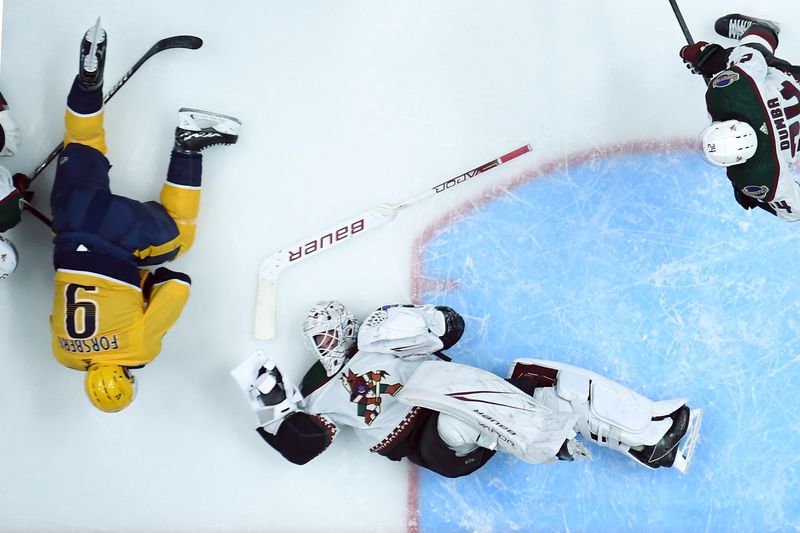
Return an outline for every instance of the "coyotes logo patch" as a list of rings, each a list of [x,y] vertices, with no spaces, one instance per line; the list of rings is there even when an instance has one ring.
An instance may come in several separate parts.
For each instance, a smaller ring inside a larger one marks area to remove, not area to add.
[[[363,417],[365,425],[370,425],[380,413],[382,400],[381,395],[386,394],[394,396],[402,389],[402,385],[398,383],[390,384],[383,383],[384,378],[388,376],[387,372],[382,370],[376,371],[369,371],[363,374],[356,374],[348,369],[347,373],[341,376],[341,381],[344,387],[350,395],[350,401],[357,404],[359,416]]]

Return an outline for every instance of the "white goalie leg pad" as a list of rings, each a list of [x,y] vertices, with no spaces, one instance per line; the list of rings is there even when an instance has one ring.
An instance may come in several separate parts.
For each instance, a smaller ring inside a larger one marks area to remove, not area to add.
[[[599,445],[627,452],[631,447],[657,444],[670,428],[673,421],[667,416],[688,402],[684,399],[653,401],[603,376],[581,368],[557,362],[533,359],[514,360],[512,371],[517,364],[538,366],[557,370],[556,386],[534,389],[534,398],[554,409],[578,415],[577,431]],[[660,420],[653,419],[667,417]]]
[[[284,379],[282,382],[285,390],[286,398],[278,404],[265,406],[259,397],[271,391],[278,384],[274,376],[269,371],[275,368],[275,364],[260,348],[230,372],[232,376],[240,387],[256,417],[256,427],[262,427],[268,432],[273,434],[277,433],[280,424],[289,414],[302,410],[304,402],[303,397],[298,387]],[[268,371],[259,375],[262,368]]]
[[[478,443],[481,432],[472,425],[454,417],[440,412],[437,422],[437,430],[440,437],[455,454],[459,457],[465,456],[479,447]]]

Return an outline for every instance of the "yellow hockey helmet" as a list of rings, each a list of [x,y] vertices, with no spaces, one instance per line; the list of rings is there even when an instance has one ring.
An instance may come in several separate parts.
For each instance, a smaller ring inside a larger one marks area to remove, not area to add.
[[[85,381],[85,390],[90,400],[95,407],[102,411],[110,413],[117,412],[128,406],[133,400],[135,396],[135,381],[126,368],[118,365],[108,364],[93,364],[87,369]]]

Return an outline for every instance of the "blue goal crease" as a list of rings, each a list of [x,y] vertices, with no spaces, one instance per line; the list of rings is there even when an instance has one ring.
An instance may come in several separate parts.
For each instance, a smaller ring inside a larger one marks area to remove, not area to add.
[[[790,444],[800,433],[800,419],[793,412],[800,389],[800,365],[794,364],[800,332],[800,284],[793,282],[800,267],[800,230],[758,210],[745,212],[736,204],[724,172],[706,165],[695,153],[654,150],[577,162],[518,186],[511,195],[497,197],[438,231],[423,247],[420,272],[426,278],[458,282],[454,289],[423,293],[420,301],[450,305],[466,317],[466,333],[450,353],[454,360],[505,375],[514,357],[533,357],[558,360],[597,371],[655,400],[683,397],[706,411],[700,441],[687,475],[673,470],[649,471],[616,452],[592,446],[594,461],[533,466],[499,454],[474,475],[452,481],[421,470],[419,485],[420,532],[590,531],[595,532],[688,531],[795,531],[800,529],[800,456]]]

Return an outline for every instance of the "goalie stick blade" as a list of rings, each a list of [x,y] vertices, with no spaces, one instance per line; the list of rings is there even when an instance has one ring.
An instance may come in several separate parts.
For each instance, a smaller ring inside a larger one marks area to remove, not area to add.
[[[276,300],[277,280],[270,279],[260,276],[257,288],[255,315],[255,335],[257,340],[269,340],[275,337],[275,326],[276,318],[275,314]]]
[[[701,425],[703,414],[703,410],[699,408],[691,409],[688,430],[678,448],[675,460],[672,466],[682,473],[686,473],[693,456],[699,438]]]

